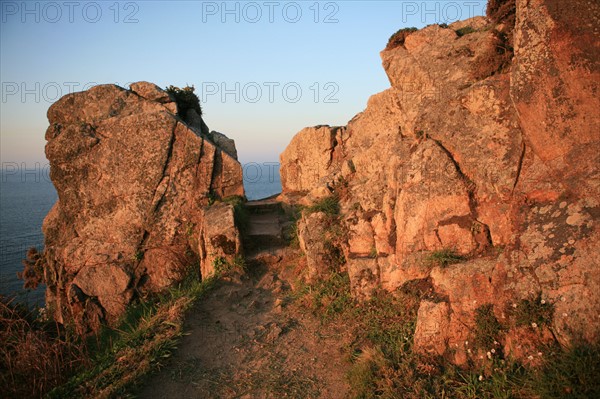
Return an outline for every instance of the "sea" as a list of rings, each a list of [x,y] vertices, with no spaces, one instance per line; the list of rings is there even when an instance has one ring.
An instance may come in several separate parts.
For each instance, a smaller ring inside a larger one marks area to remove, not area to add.
[[[23,281],[17,278],[17,273],[23,270],[22,261],[25,257],[27,250],[32,247],[42,250],[44,239],[41,229],[43,220],[58,198],[56,191],[49,178],[49,168],[38,163],[34,167],[11,163],[3,163],[0,172],[0,295],[7,296],[32,307],[44,305],[44,286],[40,285],[36,290],[23,290]],[[243,165],[244,185],[248,201],[270,197],[281,192],[281,185],[278,162],[250,162]]]

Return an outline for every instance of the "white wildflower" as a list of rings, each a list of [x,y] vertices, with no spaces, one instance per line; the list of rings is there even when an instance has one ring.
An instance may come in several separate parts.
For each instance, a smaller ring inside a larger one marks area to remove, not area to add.
[[[543,299],[541,301],[542,306],[543,305],[547,302]]]
[[[489,360],[490,359],[492,358],[491,352],[488,351],[486,354]]]
[[[533,356],[531,355],[529,355],[528,358],[529,360],[533,360]]]
[[[542,357],[541,356],[544,354],[542,352],[538,352],[538,356]]]
[[[491,353],[494,354],[496,353],[495,349],[491,349]]]
[[[533,322],[535,323],[533,323],[530,325],[534,328],[537,328],[538,327],[537,323]]]

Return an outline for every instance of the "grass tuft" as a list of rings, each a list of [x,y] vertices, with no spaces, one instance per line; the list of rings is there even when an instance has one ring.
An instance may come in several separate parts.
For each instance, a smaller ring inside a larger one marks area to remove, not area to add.
[[[335,195],[330,195],[332,196],[325,197],[320,200],[311,206],[307,207],[305,211],[308,214],[319,212],[322,212],[329,216],[333,217],[339,215],[340,209],[339,198]]]
[[[450,249],[443,249],[438,251],[434,251],[430,253],[427,259],[429,262],[437,264],[442,267],[447,267],[447,266],[465,261],[467,258],[461,255],[457,254],[454,250]]]

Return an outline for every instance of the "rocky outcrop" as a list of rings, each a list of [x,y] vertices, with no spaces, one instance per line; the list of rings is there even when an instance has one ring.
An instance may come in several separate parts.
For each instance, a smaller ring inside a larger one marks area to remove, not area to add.
[[[47,301],[48,306],[60,322],[74,319],[82,332],[97,328],[104,321],[115,322],[123,313],[130,300],[139,293],[160,291],[179,280],[198,262],[201,228],[209,212],[204,208],[216,198],[244,194],[241,167],[237,161],[208,139],[190,120],[185,121],[176,116],[177,106],[169,94],[151,83],[141,82],[131,85],[131,91],[112,85],[100,85],[86,91],[65,96],[50,107],[48,114],[50,125],[46,133],[46,154],[51,166],[50,175],[58,194],[58,200],[44,221]],[[224,230],[234,229],[232,218],[211,221]]]
[[[569,5],[556,0],[517,0],[515,31],[480,16],[445,27],[433,25],[416,32],[404,32],[402,41],[380,53],[392,87],[370,98],[366,109],[341,128],[318,127],[301,130],[280,158],[284,199],[294,198],[295,191],[305,193],[311,201],[333,193],[339,197],[344,223],[349,232],[344,248],[353,295],[366,299],[377,287],[393,291],[414,280],[427,280],[440,300],[421,304],[414,343],[422,350],[450,356],[459,364],[477,352],[466,345],[476,332],[476,310],[491,303],[494,317],[511,331],[500,341],[506,352],[521,356],[531,355],[515,347],[511,334],[519,329],[507,308],[540,293],[543,301],[555,310],[550,324],[538,329],[540,340],[555,339],[565,345],[579,339],[594,340],[600,338],[600,270],[595,255],[600,244],[597,223],[599,215],[599,114],[600,64],[598,4],[584,0]],[[568,8],[595,17],[584,21]],[[514,36],[514,58],[509,64],[510,42]]]

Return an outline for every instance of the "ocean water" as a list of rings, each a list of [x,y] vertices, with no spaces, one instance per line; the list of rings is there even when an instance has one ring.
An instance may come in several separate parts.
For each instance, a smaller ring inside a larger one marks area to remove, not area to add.
[[[41,286],[34,290],[24,290],[22,281],[18,279],[16,273],[23,270],[22,262],[29,247],[35,247],[40,251],[43,247],[43,235],[41,229],[43,220],[57,199],[57,194],[47,174],[47,169],[40,168],[38,163],[36,167],[26,168],[19,165],[11,165],[0,172],[0,294],[14,296],[21,302],[26,302],[31,305],[38,304],[43,304],[44,292],[45,287]]]
[[[275,162],[263,162],[259,163],[255,162],[250,162],[243,165],[244,186],[246,194],[247,200],[254,200],[266,198],[281,193],[282,189],[279,170],[280,164]]]
[[[57,199],[57,194],[48,176],[48,169],[36,164],[36,167],[26,168],[16,164],[5,165],[0,172],[0,294],[8,296],[15,296],[17,300],[33,305],[42,305],[44,300],[44,287],[40,286],[35,290],[24,290],[22,281],[17,278],[17,273],[23,270],[22,262],[29,247],[35,247],[40,251],[43,247],[43,235],[41,229],[43,220]],[[244,177],[244,185],[248,200],[254,200],[268,197],[281,192],[281,183],[279,175],[279,163],[248,163],[243,165]]]

